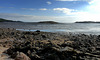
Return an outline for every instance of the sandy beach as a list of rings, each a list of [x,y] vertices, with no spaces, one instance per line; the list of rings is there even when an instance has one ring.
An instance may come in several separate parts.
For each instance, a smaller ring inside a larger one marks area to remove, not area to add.
[[[89,34],[91,35],[81,34],[71,34],[73,33],[65,34],[63,36],[63,34],[47,32],[43,32],[38,30],[34,32],[24,31],[19,31],[15,29],[11,28],[6,28],[8,29],[2,28],[0,28],[0,60],[99,60],[100,58],[100,35],[93,35]]]

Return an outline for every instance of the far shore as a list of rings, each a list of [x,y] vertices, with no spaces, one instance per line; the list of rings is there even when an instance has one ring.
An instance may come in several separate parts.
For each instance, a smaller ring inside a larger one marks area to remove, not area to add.
[[[100,23],[100,22],[90,21],[77,21],[74,23]]]

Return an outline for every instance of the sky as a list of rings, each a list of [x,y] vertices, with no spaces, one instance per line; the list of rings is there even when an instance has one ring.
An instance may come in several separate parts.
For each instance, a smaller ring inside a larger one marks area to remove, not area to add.
[[[0,0],[0,18],[1,18],[17,21],[31,22],[46,21],[50,21],[63,22],[65,23],[79,21],[100,21],[100,7],[99,9],[100,5],[100,0]]]

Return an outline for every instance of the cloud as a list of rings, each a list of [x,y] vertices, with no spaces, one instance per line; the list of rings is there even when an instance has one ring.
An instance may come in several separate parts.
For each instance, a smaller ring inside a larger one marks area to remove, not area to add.
[[[90,0],[55,0],[58,1],[92,1]]]
[[[87,2],[90,4],[91,4],[95,2],[95,0],[92,0]]]
[[[28,9],[26,8],[20,8],[23,9]]]
[[[36,10],[33,8],[29,8],[29,10]]]
[[[52,9],[55,11],[59,11],[65,14],[67,15],[65,16],[71,16],[69,17],[74,16],[78,16],[74,19],[77,20],[84,20],[82,21],[89,20],[94,20],[92,19],[96,20],[92,17],[97,16],[97,15],[92,14],[88,12],[81,11],[73,10],[75,9],[62,8],[56,8]],[[98,16],[99,16],[99,15],[98,14]],[[90,19],[90,17],[91,17],[91,18]]]
[[[96,0],[55,0],[58,1],[85,1],[89,3],[90,4],[91,4]]]
[[[68,15],[71,15],[73,11],[77,11],[76,10],[67,8],[56,8],[52,9],[55,11],[59,11],[64,13]]]
[[[49,5],[52,4],[50,1],[45,2]]]
[[[44,11],[49,9],[43,8],[38,9],[30,8],[22,8],[20,9],[27,10],[44,10]]]
[[[45,8],[40,8],[42,9],[38,9],[41,10],[48,10]]]
[[[20,9],[27,10],[36,10],[33,8],[22,8]]]

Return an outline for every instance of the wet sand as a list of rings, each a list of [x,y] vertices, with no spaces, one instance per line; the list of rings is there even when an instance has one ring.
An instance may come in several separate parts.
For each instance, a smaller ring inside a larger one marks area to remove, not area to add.
[[[16,60],[44,60],[99,60],[100,58],[100,35],[93,35],[89,34],[91,35],[81,34],[72,34],[74,33],[64,34],[63,36],[63,34],[47,32],[42,32],[38,30],[39,31],[32,32],[26,31],[28,32],[24,31],[19,31],[15,29],[9,28],[8,29],[0,28],[0,49],[6,48],[8,48],[3,50],[5,54],[7,54],[12,58]]]

